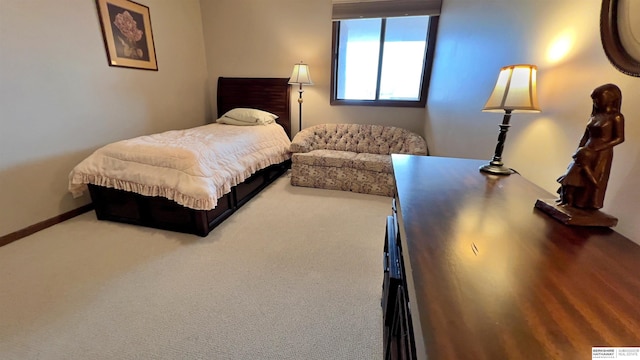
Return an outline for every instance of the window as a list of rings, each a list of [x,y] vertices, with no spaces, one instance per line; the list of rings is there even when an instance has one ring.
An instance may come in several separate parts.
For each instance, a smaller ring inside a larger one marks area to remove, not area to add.
[[[406,106],[423,107],[426,103],[438,16],[408,16],[404,17],[356,19],[334,21],[333,27],[332,91],[330,104],[397,106]]]

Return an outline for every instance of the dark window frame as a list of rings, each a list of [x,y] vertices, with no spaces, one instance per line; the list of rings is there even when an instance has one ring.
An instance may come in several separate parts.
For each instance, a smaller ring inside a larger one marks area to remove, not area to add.
[[[439,16],[435,15],[430,15],[425,50],[425,59],[423,71],[421,88],[419,100],[349,100],[337,98],[337,84],[339,37],[340,21],[333,21],[332,28],[332,53],[331,84],[330,105],[339,105],[368,106],[403,107],[425,107],[428,93],[435,49],[435,42],[437,35]],[[381,33],[381,49],[379,55],[379,62],[376,89],[376,98],[379,98],[380,84],[380,80],[382,68],[383,45],[385,34],[386,18],[383,18]]]

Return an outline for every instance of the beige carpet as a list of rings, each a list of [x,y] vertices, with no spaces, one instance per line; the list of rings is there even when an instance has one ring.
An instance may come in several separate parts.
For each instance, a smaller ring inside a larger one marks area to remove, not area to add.
[[[335,191],[292,187],[287,176],[283,176],[210,233],[207,238],[96,220],[93,211],[0,248],[0,359],[365,359],[382,359],[382,333],[380,299],[385,218],[390,212],[391,198]]]

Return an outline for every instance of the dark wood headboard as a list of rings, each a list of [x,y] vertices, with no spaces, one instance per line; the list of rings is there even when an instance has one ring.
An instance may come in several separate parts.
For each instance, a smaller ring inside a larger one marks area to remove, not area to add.
[[[284,128],[290,139],[291,137],[290,92],[290,86],[288,83],[288,78],[243,78],[219,77],[217,89],[217,108],[219,117],[231,109],[240,107],[253,108],[270,112],[279,116],[276,121]]]

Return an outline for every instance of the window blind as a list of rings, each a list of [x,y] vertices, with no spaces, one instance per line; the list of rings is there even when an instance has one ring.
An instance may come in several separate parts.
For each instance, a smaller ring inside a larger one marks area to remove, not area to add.
[[[336,21],[349,19],[368,18],[376,18],[406,16],[435,15],[439,15],[441,7],[442,0],[359,0],[333,0],[332,20]]]

